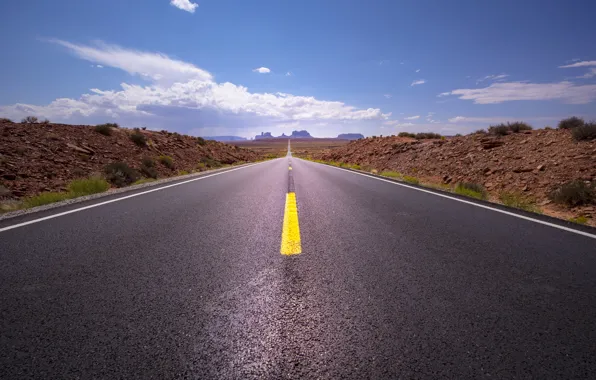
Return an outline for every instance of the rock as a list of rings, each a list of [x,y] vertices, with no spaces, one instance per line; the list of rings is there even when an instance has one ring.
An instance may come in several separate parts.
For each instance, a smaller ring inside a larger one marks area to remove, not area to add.
[[[480,141],[483,149],[491,149],[505,145],[504,141],[498,139],[490,138],[485,138]]]
[[[534,169],[528,168],[517,168],[512,171],[515,173],[521,173],[530,172]]]
[[[540,165],[535,169],[539,171],[544,171],[546,166],[543,164]]]
[[[89,155],[93,155],[95,152],[92,150],[88,148],[83,148],[73,144],[69,143],[67,143],[67,146],[76,151],[81,153]]]
[[[450,176],[446,175],[443,178],[443,182],[444,184],[448,184],[452,182],[453,179]]]
[[[1,185],[0,186],[0,197],[2,197],[7,196],[11,194],[11,191],[5,187]]]
[[[4,174],[3,177],[4,179],[9,180],[16,180],[16,175],[14,174]]]

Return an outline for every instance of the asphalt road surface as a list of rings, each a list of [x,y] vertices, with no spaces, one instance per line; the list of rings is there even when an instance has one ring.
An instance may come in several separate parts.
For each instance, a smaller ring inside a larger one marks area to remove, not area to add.
[[[120,200],[103,204],[104,198],[83,205],[101,205],[74,212],[81,204],[0,222],[0,378],[5,379],[404,379],[587,379],[596,377],[596,238],[593,230],[581,234],[335,168],[292,158],[282,158]],[[288,212],[288,190],[295,194],[301,254],[281,255],[282,239],[293,220],[284,216]]]

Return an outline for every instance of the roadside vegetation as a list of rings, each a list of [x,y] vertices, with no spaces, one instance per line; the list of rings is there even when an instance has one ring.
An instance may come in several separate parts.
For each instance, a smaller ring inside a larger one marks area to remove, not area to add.
[[[522,122],[514,122],[505,124],[503,123],[496,125],[488,127],[488,134],[498,136],[504,136],[510,133],[519,133],[522,131],[528,131],[533,129],[529,124]]]
[[[476,183],[466,182],[461,182],[456,184],[454,191],[454,193],[468,197],[483,200],[488,200],[488,195],[486,191],[482,185]]]
[[[578,206],[596,203],[596,184],[589,184],[581,180],[574,180],[561,185],[555,188],[549,193],[549,197],[553,202],[573,207]]]
[[[57,202],[82,196],[95,194],[107,191],[110,187],[109,183],[100,178],[89,178],[87,179],[78,179],[69,183],[67,192],[44,192],[32,197],[25,198],[22,202],[19,208],[31,208]]]
[[[499,199],[503,205],[519,209],[530,212],[541,213],[540,208],[536,204],[536,200],[522,196],[520,193],[512,192],[503,192],[499,195]]]

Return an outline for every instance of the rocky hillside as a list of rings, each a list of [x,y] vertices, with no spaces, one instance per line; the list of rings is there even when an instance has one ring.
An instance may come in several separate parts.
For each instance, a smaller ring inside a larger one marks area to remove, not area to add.
[[[252,151],[222,143],[165,131],[157,132],[108,127],[98,128],[91,126],[42,123],[26,124],[0,121],[0,199],[16,199],[46,191],[61,191],[73,179],[101,174],[108,163],[123,162],[140,171],[143,159],[155,162],[152,168],[157,177],[166,177],[175,175],[181,171],[188,172],[207,169],[223,165],[257,160],[260,156]],[[164,163],[168,156],[172,159]]]
[[[570,130],[535,130],[509,134],[501,137],[478,134],[440,139],[424,140],[396,137],[368,138],[351,142],[347,145],[320,153],[313,158],[329,161],[338,161],[375,169],[379,171],[390,170],[417,177],[429,183],[446,185],[461,182],[471,182],[480,184],[486,188],[492,200],[496,199],[502,192],[516,192],[527,198],[532,199],[546,212],[555,215],[566,210],[551,204],[548,195],[553,188],[569,181],[580,180],[596,183],[596,140],[576,142],[572,137]],[[591,219],[590,224],[596,219],[596,207],[588,205],[574,209],[575,214],[587,215]]]

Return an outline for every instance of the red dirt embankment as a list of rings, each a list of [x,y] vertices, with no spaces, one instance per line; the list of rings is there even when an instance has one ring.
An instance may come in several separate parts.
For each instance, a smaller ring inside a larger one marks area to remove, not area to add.
[[[180,171],[190,171],[203,170],[223,164],[231,164],[258,160],[260,156],[253,151],[214,141],[206,141],[193,137],[167,132],[137,131],[146,138],[146,146],[139,146],[132,141],[130,136],[135,131],[122,128],[112,128],[109,136],[98,133],[92,126],[36,123],[25,124],[0,121],[0,191],[0,199],[16,199],[46,191],[63,191],[70,180],[102,173],[106,165],[115,162],[124,162],[133,168],[140,169],[142,158],[150,158],[156,162],[155,167],[160,178],[176,175]],[[157,162],[160,156],[170,156],[173,161],[173,168],[169,168]]]
[[[555,187],[571,180],[596,181],[596,140],[574,142],[569,130],[534,130],[511,134],[501,137],[495,137],[482,134],[475,134],[438,140],[417,140],[409,138],[392,137],[368,138],[354,141],[345,146],[323,152],[312,157],[317,159],[355,164],[379,170],[391,170],[418,177],[424,182],[450,184],[461,182],[474,182],[484,186],[493,200],[502,192],[519,192],[522,196],[533,199],[543,208],[544,212],[555,216],[584,215],[592,219],[589,223],[593,224],[596,217],[596,208],[592,206],[584,206],[573,209],[551,204],[547,194]]]

